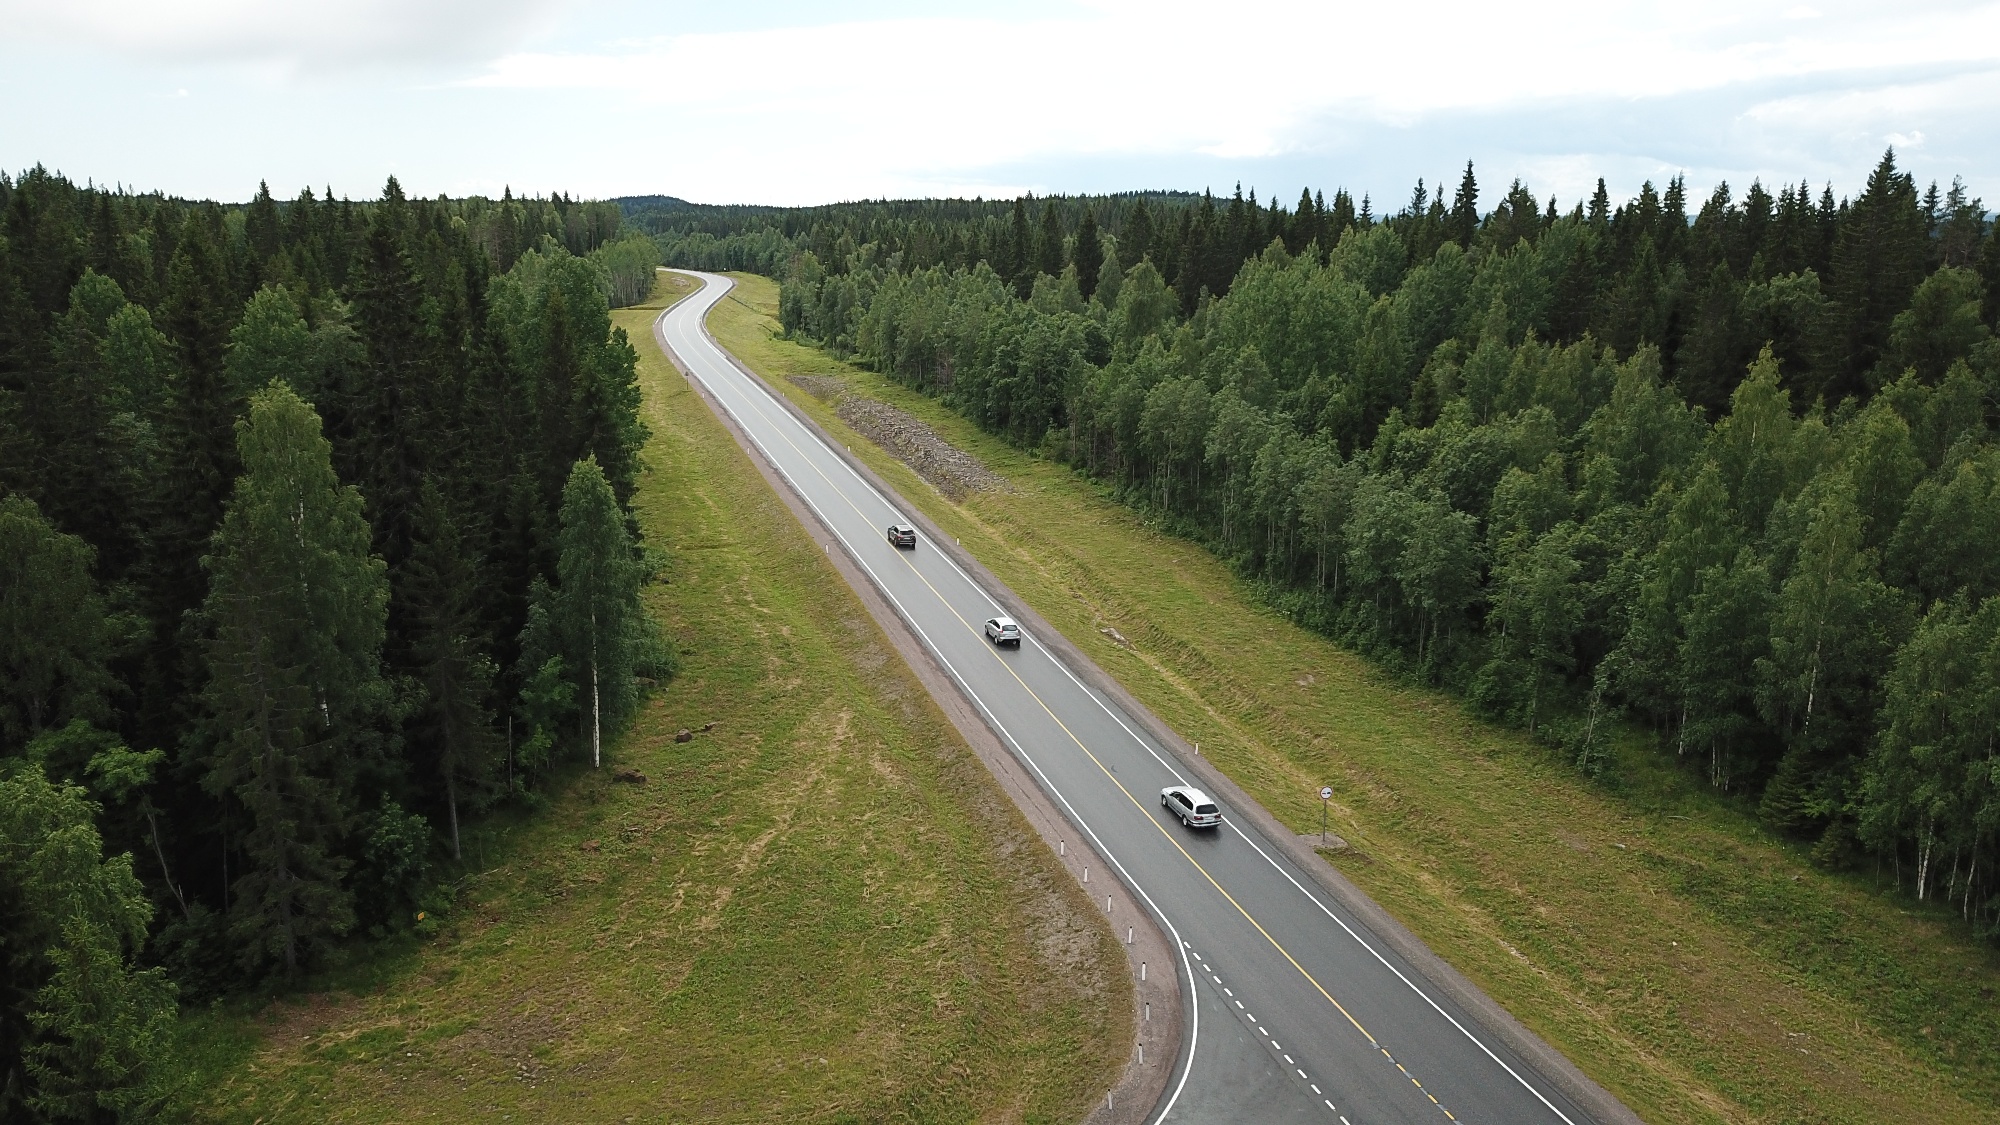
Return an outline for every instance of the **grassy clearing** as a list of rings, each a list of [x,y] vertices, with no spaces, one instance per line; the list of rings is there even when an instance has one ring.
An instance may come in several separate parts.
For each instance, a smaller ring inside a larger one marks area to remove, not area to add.
[[[682,649],[684,670],[611,752],[604,772],[578,771],[550,807],[486,846],[488,864],[436,938],[324,993],[200,1021],[208,1069],[203,1117],[243,1121],[531,1120],[592,1121],[1074,1121],[1111,1083],[1131,1038],[1130,988],[1118,943],[934,706],[824,558],[713,417],[660,355],[645,327],[658,306],[615,313],[640,349],[651,439],[637,509],[651,541],[670,553],[670,583],[648,593]],[[611,765],[636,767],[651,778],[643,787],[610,782]],[[676,729],[716,727],[676,745]]]
[[[1942,914],[1920,912],[1866,880],[1816,872],[1798,850],[1768,839],[1741,807],[1706,794],[1638,734],[1620,747],[1615,791],[1590,783],[1520,734],[1474,720],[1450,697],[1390,680],[1351,654],[1259,607],[1254,593],[1198,546],[1156,532],[1086,479],[1008,447],[923,396],[774,336],[775,284],[745,276],[710,320],[717,337],[852,447],[1049,619],[1277,815],[1301,832],[1318,829],[1318,786],[1334,786],[1336,829],[1356,845],[1335,862],[1442,955],[1651,1122],[1843,1122],[2000,1120],[2000,961]],[[957,506],[840,423],[829,407],[786,382],[789,374],[820,374],[910,411],[1007,478],[1013,491],[980,493]],[[1115,627],[1129,649],[1099,631]]]

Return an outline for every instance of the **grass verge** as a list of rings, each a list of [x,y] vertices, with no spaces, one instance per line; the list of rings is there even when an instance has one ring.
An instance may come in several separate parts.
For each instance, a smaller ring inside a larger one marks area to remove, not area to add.
[[[1075,1121],[1112,1083],[1130,1040],[1130,985],[1116,940],[932,703],[822,555],[723,429],[652,344],[647,324],[677,288],[665,281],[653,306],[614,313],[639,348],[650,442],[635,508],[650,542],[669,553],[669,581],[647,595],[680,646],[684,669],[612,750],[603,772],[579,771],[546,810],[490,843],[488,860],[437,937],[320,993],[192,1020],[206,1049],[202,1117],[241,1121]],[[644,786],[613,783],[613,765],[648,774]],[[676,730],[715,726],[678,745]]]
[[[1320,784],[1335,788],[1334,828],[1355,845],[1334,862],[1458,969],[1650,1122],[1847,1122],[2000,1120],[2000,960],[1945,913],[1920,910],[1867,879],[1817,872],[1799,850],[1770,838],[1740,805],[1708,795],[1640,734],[1623,741],[1610,787],[1591,783],[1519,733],[1475,720],[1450,696],[1410,687],[1262,607],[1254,592],[1199,546],[1159,533],[1085,477],[1007,446],[932,400],[775,335],[776,284],[743,274],[709,320],[716,337],[842,440],[1278,817],[1301,832],[1318,830]],[[955,504],[841,422],[829,405],[788,381],[791,375],[817,375],[911,412],[1010,483]]]

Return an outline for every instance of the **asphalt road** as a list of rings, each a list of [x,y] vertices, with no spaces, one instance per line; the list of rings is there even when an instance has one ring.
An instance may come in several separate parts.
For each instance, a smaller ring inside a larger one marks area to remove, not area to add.
[[[1225,802],[1219,829],[1188,831],[1159,804],[1162,786],[1199,782],[1131,716],[1087,686],[1032,634],[1018,649],[999,650],[984,640],[983,623],[1004,610],[944,553],[921,542],[914,551],[893,548],[883,532],[907,510],[899,498],[876,490],[755,380],[734,366],[701,328],[702,319],[733,282],[698,273],[707,286],[663,314],[659,328],[666,343],[840,541],[997,732],[1160,922],[1182,954],[1181,964],[1146,968],[1183,975],[1190,1000],[1182,1058],[1155,1121],[1344,1122],[1348,1125],[1434,1125],[1450,1121],[1499,1125],[1580,1125],[1593,1119],[1363,923],[1346,911]]]

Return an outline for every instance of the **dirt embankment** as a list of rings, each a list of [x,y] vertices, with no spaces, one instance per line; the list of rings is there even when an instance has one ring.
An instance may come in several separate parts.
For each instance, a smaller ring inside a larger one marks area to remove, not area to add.
[[[824,376],[790,375],[791,382],[815,397],[835,404],[837,415],[852,428],[896,457],[955,503],[978,491],[1006,490],[1006,482],[973,457],[941,438],[931,427],[902,410],[876,400],[849,394],[841,380]]]

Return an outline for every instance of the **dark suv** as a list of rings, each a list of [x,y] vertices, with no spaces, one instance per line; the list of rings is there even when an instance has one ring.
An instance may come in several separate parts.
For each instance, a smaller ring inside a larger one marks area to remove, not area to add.
[[[894,523],[887,527],[887,538],[890,543],[899,548],[915,548],[917,542],[914,528],[906,524]]]

